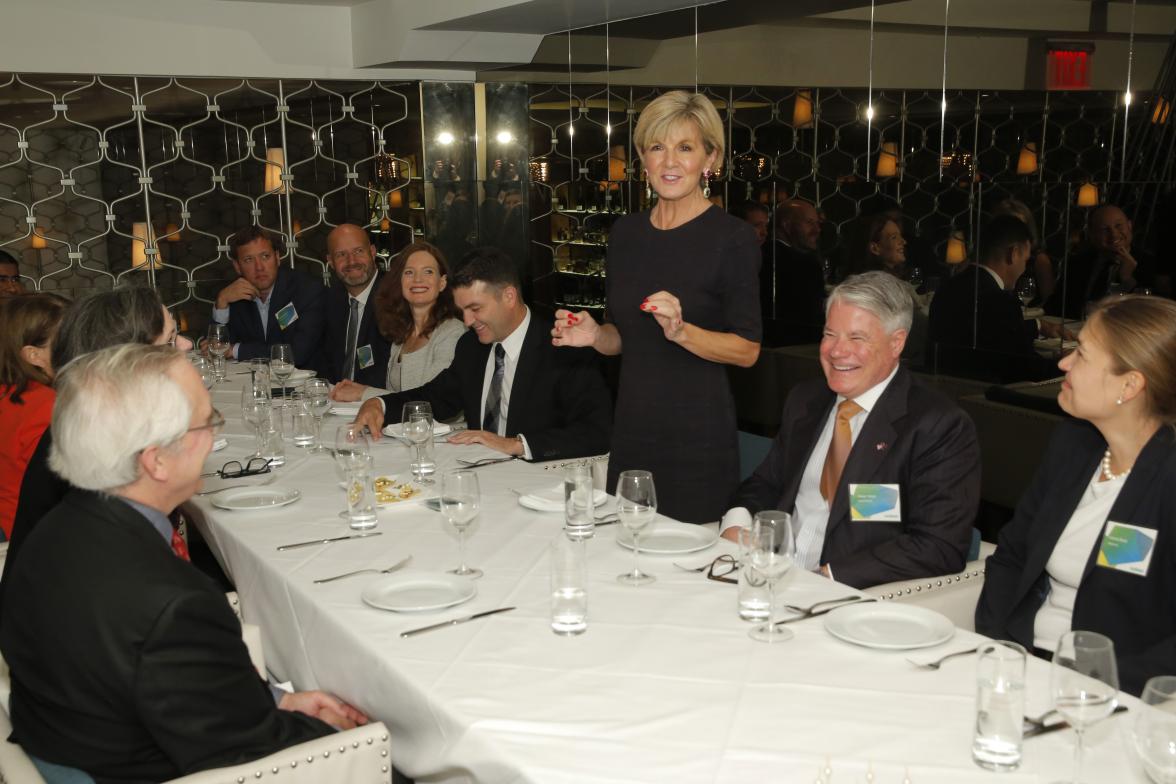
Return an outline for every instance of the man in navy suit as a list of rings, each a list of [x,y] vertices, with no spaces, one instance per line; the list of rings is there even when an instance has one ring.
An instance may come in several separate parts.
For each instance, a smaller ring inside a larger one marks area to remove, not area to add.
[[[385,387],[390,345],[379,332],[375,313],[376,295],[383,273],[378,272],[375,262],[375,249],[364,229],[353,224],[341,224],[331,231],[327,238],[327,260],[341,285],[332,286],[326,293],[326,370],[328,379],[333,383],[345,379],[376,388]]]
[[[795,385],[785,401],[779,432],[766,459],[738,488],[722,526],[724,537],[733,538],[736,526],[750,526],[751,515],[764,509],[791,512],[796,528],[798,565],[858,588],[899,580],[960,571],[964,565],[979,501],[980,455],[974,424],[953,401],[915,381],[899,363],[913,315],[913,302],[905,283],[880,270],[850,277],[830,293],[819,359],[825,377]]]
[[[366,401],[356,419],[377,436],[385,425],[400,422],[404,402],[428,401],[435,419],[445,420],[463,413],[468,427],[449,438],[451,443],[480,443],[492,449],[528,460],[551,460],[602,454],[609,450],[612,419],[612,401],[591,349],[555,348],[550,340],[549,318],[536,318],[520,295],[518,273],[511,258],[499,249],[484,247],[470,251],[450,278],[456,304],[461,308],[468,331],[458,340],[452,364],[424,386]]]
[[[291,344],[296,365],[303,368],[316,369],[321,367],[324,320],[324,288],[319,282],[278,264],[285,250],[281,237],[258,226],[250,226],[237,231],[229,240],[229,252],[238,278],[217,293],[212,320],[229,326],[231,344],[227,355],[239,360],[270,356],[270,346],[277,344]]]

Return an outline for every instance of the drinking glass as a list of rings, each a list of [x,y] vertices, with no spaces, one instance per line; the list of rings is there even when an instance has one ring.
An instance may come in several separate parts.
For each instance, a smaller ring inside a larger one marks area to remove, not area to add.
[[[336,431],[334,456],[337,474],[341,485],[346,491],[348,487],[348,480],[353,471],[354,467],[365,462],[370,453],[370,440],[365,426],[354,423],[349,423],[339,426]],[[350,518],[349,512],[346,509],[338,515],[342,518]]]
[[[264,358],[254,358],[249,360],[248,365],[251,376],[251,381],[255,387],[264,388],[268,397],[270,395],[271,386],[269,364],[269,360]]]
[[[251,385],[243,388],[241,393],[242,403],[242,416],[244,421],[253,427],[257,446],[254,456],[261,457],[264,450],[262,430],[262,422],[268,423],[270,409],[270,401],[268,396],[261,396]]]
[[[270,466],[279,467],[285,464],[284,434],[282,411],[270,405],[260,425],[261,435],[261,456],[270,461]]]
[[[767,585],[760,574],[751,567],[750,554],[752,543],[752,527],[739,527],[737,536],[739,547],[738,582],[737,588],[739,617],[743,620],[761,623],[770,619],[771,602]]]
[[[1026,308],[1035,298],[1037,294],[1035,279],[1032,275],[1023,275],[1016,286],[1016,294]]]
[[[225,351],[229,345],[229,334],[228,325],[213,322],[209,324],[206,344],[217,382],[225,380]]]
[[[1176,784],[1176,676],[1156,676],[1148,680],[1141,695],[1142,704],[1132,730],[1133,747],[1148,777],[1156,784]]]
[[[774,623],[775,596],[777,582],[792,566],[795,555],[795,539],[790,514],[772,510],[758,512],[753,519],[748,559],[753,570],[766,583],[769,603],[768,618],[766,623],[749,631],[749,636],[757,641],[770,642],[785,641],[793,638],[791,630]]]
[[[310,408],[309,401],[305,394],[302,390],[293,390],[288,402],[291,413],[291,424],[292,440],[296,447],[305,448],[311,447],[315,441],[316,426],[313,414]]]
[[[1102,634],[1086,631],[1070,631],[1061,636],[1053,658],[1051,672],[1051,692],[1054,706],[1060,715],[1076,730],[1073,784],[1080,784],[1083,757],[1083,733],[1087,727],[1111,715],[1117,703],[1118,685],[1117,664],[1112,640]]]
[[[441,479],[441,488],[440,503],[442,516],[457,530],[459,539],[459,567],[451,571],[451,573],[475,579],[484,575],[481,570],[467,566],[465,562],[465,531],[478,514],[480,506],[480,491],[477,475],[471,471],[460,470],[444,473]]]
[[[617,576],[618,582],[633,586],[646,584],[654,581],[655,577],[640,571],[638,567],[639,541],[640,535],[656,515],[657,503],[656,492],[652,475],[649,471],[639,470],[622,471],[618,478],[616,489],[617,504],[616,508],[619,521],[631,535],[633,547],[633,570]]]
[[[211,359],[198,355],[194,355],[191,359],[192,364],[200,375],[202,383],[204,384],[205,388],[210,390],[216,380],[214,364]]]
[[[271,346],[270,363],[270,373],[281,382],[282,398],[286,398],[287,381],[295,369],[293,350],[291,345],[282,343]]]
[[[550,577],[551,599],[551,627],[554,633],[565,636],[572,636],[584,632],[587,627],[587,543],[584,539],[574,538],[562,532],[556,536],[551,548],[551,568]]]
[[[976,713],[972,750],[973,760],[980,766],[989,770],[1004,771],[1017,769],[1021,761],[1024,717],[1024,685],[1027,654],[1023,647],[1013,642],[995,641],[983,644],[977,651],[977,690]]]
[[[433,422],[431,404],[423,401],[411,401],[403,405],[401,423],[403,435],[413,444],[415,455],[410,467],[417,482],[423,485],[431,485],[434,481],[425,479],[423,447],[433,438]]]
[[[594,494],[593,479],[590,466],[583,464],[575,464],[566,468],[564,476],[565,520],[565,530],[569,539],[588,539],[593,537],[595,524]]]
[[[373,459],[370,454],[353,456],[347,461],[348,473],[346,482],[347,502],[347,516],[350,528],[356,530],[366,530],[376,526],[377,518],[375,500]]]
[[[303,386],[303,390],[308,408],[315,420],[315,433],[314,444],[307,449],[308,453],[324,453],[330,450],[321,443],[321,429],[322,421],[332,404],[329,397],[330,387],[329,382],[321,378],[313,378],[306,381]]]

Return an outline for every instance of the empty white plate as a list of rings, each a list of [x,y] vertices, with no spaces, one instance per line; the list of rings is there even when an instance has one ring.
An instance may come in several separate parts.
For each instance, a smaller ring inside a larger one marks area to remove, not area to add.
[[[565,509],[565,494],[563,482],[553,487],[543,490],[533,492],[519,496],[518,500],[519,504],[529,509],[542,512],[556,512],[563,513]],[[597,507],[605,503],[608,497],[604,490],[594,490],[593,506]]]
[[[363,602],[373,607],[398,612],[419,612],[449,608],[471,600],[476,594],[476,586],[470,579],[456,575],[441,573],[406,573],[386,576],[374,580],[365,587],[361,595]]]
[[[934,646],[947,641],[954,635],[955,627],[948,618],[932,610],[908,604],[887,601],[855,604],[833,610],[825,616],[824,627],[830,634],[847,642],[870,648],[893,650],[903,650]]]
[[[670,521],[655,521],[646,528],[640,538],[640,552],[655,554],[680,554],[694,552],[708,548],[717,542],[718,536],[714,530],[702,526]],[[619,545],[628,549],[633,549],[632,535],[624,527],[618,526],[616,540]]]
[[[362,403],[357,402],[345,403],[333,403],[328,413],[339,416],[354,417],[358,415]]]
[[[268,509],[292,504],[302,496],[298,489],[284,488],[276,485],[272,486],[235,488],[211,495],[210,500],[213,506],[221,509],[238,511]]]
[[[405,438],[401,423],[397,423],[386,426],[382,431],[384,435],[403,439]],[[452,429],[450,424],[443,422],[434,422],[433,429],[433,435],[438,436],[448,434]]]

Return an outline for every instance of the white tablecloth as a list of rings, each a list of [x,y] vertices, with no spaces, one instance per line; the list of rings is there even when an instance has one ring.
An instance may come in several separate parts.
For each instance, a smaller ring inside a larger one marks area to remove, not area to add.
[[[907,653],[872,650],[840,642],[826,632],[819,617],[791,625],[796,639],[772,645],[752,641],[736,612],[736,587],[677,569],[671,564],[701,565],[727,547],[727,542],[691,556],[641,556],[641,567],[658,578],[652,585],[628,588],[614,579],[631,565],[631,553],[615,544],[616,526],[601,528],[589,545],[589,629],[580,637],[557,637],[549,628],[547,548],[562,527],[562,516],[522,509],[512,491],[544,488],[558,481],[559,473],[519,462],[478,468],[484,506],[467,542],[468,562],[485,570],[473,601],[448,611],[407,615],[376,610],[361,603],[360,594],[371,574],[320,585],[312,580],[364,567],[387,567],[411,553],[413,571],[436,572],[456,566],[456,534],[424,506],[405,505],[380,511],[379,537],[277,552],[276,545],[348,533],[338,514],[345,502],[329,455],[307,456],[291,446],[291,464],[280,470],[276,484],[301,488],[304,498],[290,507],[260,512],[226,512],[212,508],[207,496],[189,502],[195,521],[237,584],[245,619],[262,627],[267,661],[274,674],[302,689],[321,688],[339,694],[391,728],[396,766],[421,781],[646,782],[814,782],[827,766],[833,783],[1045,782],[1069,776],[1074,733],[1063,731],[1026,741],[1022,771],[1012,775],[983,772],[969,758],[974,709],[974,663],[967,657],[951,660],[937,672],[918,670],[906,662]],[[1088,731],[1087,782],[1145,781],[1129,760],[1120,725],[1134,718],[1127,712]],[[783,600],[801,605],[851,591],[806,572],[786,577]],[[1038,715],[1048,709],[1048,664],[1030,659],[1026,713]],[[508,604],[519,609],[408,639],[397,636],[406,629]],[[378,472],[404,474],[410,450],[384,438],[374,449]],[[961,630],[942,646],[917,652],[919,660],[974,646],[981,638]],[[245,433],[232,402],[237,391],[226,384],[216,390],[215,402],[230,418],[230,433]],[[443,444],[436,451],[439,471],[484,450]],[[251,449],[251,438],[230,434],[230,447],[209,457],[212,468]],[[326,417],[325,438],[345,419]]]

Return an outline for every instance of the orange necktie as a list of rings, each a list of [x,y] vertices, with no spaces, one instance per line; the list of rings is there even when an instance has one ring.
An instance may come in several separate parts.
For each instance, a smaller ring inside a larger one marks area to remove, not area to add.
[[[845,465],[852,447],[852,434],[850,424],[851,418],[863,410],[855,401],[847,399],[838,405],[833,435],[820,478],[819,486],[822,497],[831,505]]]

